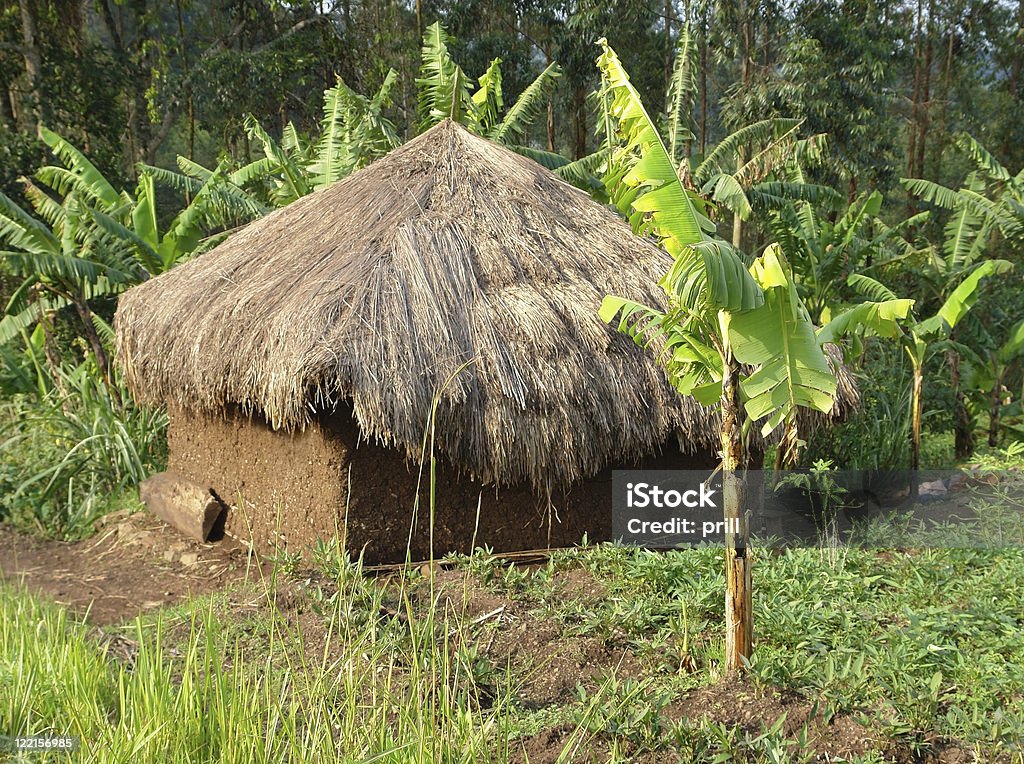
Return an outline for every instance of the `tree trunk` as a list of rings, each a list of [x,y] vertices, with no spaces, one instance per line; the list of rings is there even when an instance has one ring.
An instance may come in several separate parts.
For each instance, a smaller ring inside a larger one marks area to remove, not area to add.
[[[555,89],[552,89],[548,97],[546,126],[547,140],[547,149],[550,153],[555,151],[555,106],[554,102],[555,96]],[[550,66],[553,60],[550,49],[544,50],[545,56],[545,67]]]
[[[665,108],[666,114],[670,109],[670,94],[673,64],[673,56],[674,50],[672,42],[672,0],[665,0],[664,5],[664,22],[665,26],[664,35],[664,45],[665,49],[664,60],[664,78]]]
[[[707,140],[707,99],[708,77],[708,51],[707,38],[710,33],[706,7],[702,14],[702,27],[699,56],[700,60],[700,134],[699,149],[701,157],[706,156]]]
[[[35,10],[29,0],[19,0],[20,15],[21,19],[23,56],[28,83],[28,111],[32,116],[36,133],[43,122],[43,108],[44,104],[41,91],[42,79],[42,59],[38,44],[38,34]]]
[[[921,82],[921,101],[919,110],[918,135],[916,148],[917,154],[917,177],[924,177],[926,148],[930,118],[930,79],[932,64],[933,50],[931,28],[935,5],[934,0],[930,0],[929,5],[928,19],[925,29],[925,40],[924,57]]]
[[[723,512],[726,523],[726,547],[725,554],[726,592],[725,599],[726,623],[725,668],[727,672],[743,671],[752,654],[753,631],[751,562],[746,512],[746,482],[742,433],[742,406],[739,387],[739,367],[731,350],[727,348],[722,383],[722,425],[721,434],[723,474]]]
[[[1008,82],[1008,91],[1012,104],[1015,105],[1017,100],[1019,84],[1022,68],[1022,47],[1024,47],[1024,0],[1018,0],[1017,9],[1017,28],[1013,48],[1014,52]],[[1001,158],[1003,162],[1007,162],[1009,157],[1011,137],[1011,130],[1007,129],[1004,133],[1004,139],[1002,145]]]
[[[990,401],[990,411],[988,441],[988,445],[993,448],[998,447],[1001,410],[1001,394],[1003,373],[1001,369],[995,376]]]
[[[585,86],[581,85],[576,88],[574,96],[575,118],[575,139],[574,151],[575,159],[580,159],[587,155],[586,102],[586,91]]]
[[[3,125],[12,131],[17,130],[17,123],[10,92],[5,86],[0,91],[0,119]]]
[[[917,177],[915,172],[916,140],[918,128],[921,76],[921,36],[923,5],[922,0],[918,0],[915,30],[914,61],[914,81],[911,102],[911,112],[908,129],[907,173],[908,177]],[[909,205],[912,209],[912,201]]]
[[[923,367],[914,361],[913,366],[913,373],[911,407],[910,470],[916,473],[920,468],[920,447],[923,406]]]
[[[742,41],[741,56],[741,80],[744,92],[748,90],[752,77],[753,26],[750,17],[750,8],[744,1],[741,5],[741,37]],[[735,248],[742,249],[742,220],[738,212],[734,212],[733,221],[732,243]],[[737,168],[742,167],[746,159],[745,147],[740,146],[737,151]]]
[[[546,130],[547,138],[546,145],[549,152],[555,152],[555,122],[554,93],[549,98],[547,107]]]
[[[101,0],[97,5],[104,23],[117,51],[121,53],[125,52],[121,25],[113,13],[110,6],[111,0]]]
[[[134,177],[136,162],[145,161],[151,164],[155,163],[158,144],[151,141],[152,134],[146,92],[153,80],[152,63],[153,54],[147,44],[154,38],[151,33],[148,9],[148,0],[132,0],[131,5],[137,28],[133,44],[132,61],[136,79],[130,109],[134,156],[130,169]]]
[[[175,6],[179,36],[179,50],[182,60],[183,73],[186,86],[186,93],[189,128],[188,137],[188,158],[194,161],[195,137],[195,123],[194,102],[188,53],[188,48],[182,9],[181,0],[175,0]]]
[[[951,22],[951,27],[948,35],[943,78],[943,96],[940,103],[938,130],[938,145],[933,149],[932,156],[933,165],[932,170],[933,176],[938,177],[941,173],[942,157],[946,147],[947,139],[947,129],[948,107],[950,99],[954,42],[954,33],[956,25],[955,20]]]
[[[974,452],[974,440],[972,423],[966,407],[966,399],[961,387],[960,357],[957,351],[951,349],[947,354],[947,361],[950,371],[950,383],[955,395],[954,420],[955,446],[955,454],[958,459],[966,459]]]

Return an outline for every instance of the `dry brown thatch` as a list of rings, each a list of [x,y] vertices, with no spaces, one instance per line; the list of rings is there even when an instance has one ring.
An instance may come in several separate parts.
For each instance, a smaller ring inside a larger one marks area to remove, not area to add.
[[[116,315],[118,355],[134,393],[145,402],[173,401],[195,411],[218,412],[230,403],[261,414],[275,427],[301,427],[313,413],[348,398],[362,431],[418,458],[433,397],[440,391],[436,436],[439,450],[478,479],[506,484],[528,480],[539,489],[572,483],[612,463],[651,454],[678,427],[694,449],[717,448],[717,425],[703,408],[673,392],[651,355],[605,325],[597,315],[604,294],[617,294],[654,304],[663,303],[656,284],[670,262],[664,251],[636,237],[618,216],[530,160],[480,138],[449,122],[438,126],[361,171],[256,222],[206,254],[127,292]]]

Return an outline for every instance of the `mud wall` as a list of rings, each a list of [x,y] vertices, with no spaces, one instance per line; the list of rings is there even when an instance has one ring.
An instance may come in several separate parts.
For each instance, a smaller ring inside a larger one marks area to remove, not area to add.
[[[371,564],[404,560],[411,530],[413,560],[429,557],[429,481],[425,472],[421,493],[419,517],[413,525],[418,466],[409,464],[400,452],[361,439],[357,427],[347,412],[338,413],[295,434],[272,431],[262,420],[231,414],[221,417],[196,416],[172,408],[169,427],[170,469],[211,488],[229,507],[225,531],[267,554],[281,548],[297,551],[321,537],[345,534],[353,554],[365,547],[365,560]],[[552,498],[553,510],[526,487],[494,488],[462,478],[449,464],[438,463],[436,486],[434,546],[436,556],[449,551],[469,552],[474,545],[506,551],[578,544],[585,533],[591,541],[610,538],[612,468]],[[629,466],[653,469],[704,468],[715,464],[712,455],[682,456],[673,438],[660,455]]]

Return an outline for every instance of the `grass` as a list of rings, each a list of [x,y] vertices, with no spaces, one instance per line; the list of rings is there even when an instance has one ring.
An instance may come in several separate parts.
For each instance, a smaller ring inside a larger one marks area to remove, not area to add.
[[[812,761],[806,731],[673,716],[669,706],[691,690],[718,682],[722,655],[721,554],[711,549],[659,554],[605,545],[557,553],[548,564],[528,570],[506,565],[485,551],[453,559],[458,571],[444,588],[415,572],[383,582],[367,576],[330,543],[311,554],[315,569],[186,604],[101,633],[67,617],[66,612],[10,587],[0,589],[0,730],[10,734],[66,733],[81,736],[86,762],[209,762],[316,761],[455,762],[522,760],[522,745],[538,734],[557,729],[560,760],[630,761],[651,752],[671,752],[681,761]],[[883,761],[895,749],[920,758],[954,741],[983,761],[1021,761],[1024,736],[1024,551],[1019,549],[886,552],[852,549],[829,563],[814,549],[762,556],[756,567],[757,652],[749,674],[756,687],[791,694],[813,705],[819,725],[844,717],[860,721],[883,742],[859,761]],[[538,667],[501,659],[494,646],[511,635],[499,619],[477,624],[467,609],[482,591],[499,598],[529,623],[553,623],[561,643],[585,639],[626,651],[635,658],[628,668],[580,681],[575,693],[540,707],[521,700]],[[593,585],[593,596],[560,593],[568,575]],[[127,658],[103,646],[112,637],[131,647]],[[64,754],[33,754],[32,761],[63,760]]]
[[[95,521],[109,512],[137,503],[137,484],[165,462],[167,414],[137,407],[120,379],[112,391],[100,378],[90,358],[75,365],[68,362],[56,367],[35,363],[34,386],[23,385],[21,391],[0,401],[0,520],[33,533],[51,538],[76,539],[92,534]]]
[[[0,592],[3,620],[0,631],[0,727],[11,734],[68,733],[83,739],[85,760],[100,762],[235,761],[438,761],[467,762],[493,759],[502,744],[500,706],[484,714],[474,693],[470,667],[450,640],[438,638],[454,626],[450,613],[430,611],[424,619],[379,620],[380,592],[361,576],[345,574],[328,597],[322,590],[308,603],[317,610],[319,647],[311,650],[306,633],[275,606],[275,582],[256,595],[252,619],[225,619],[225,610],[245,604],[214,598],[130,624],[122,635],[135,647],[129,661],[110,659],[89,629],[68,619],[64,612],[9,588]]]

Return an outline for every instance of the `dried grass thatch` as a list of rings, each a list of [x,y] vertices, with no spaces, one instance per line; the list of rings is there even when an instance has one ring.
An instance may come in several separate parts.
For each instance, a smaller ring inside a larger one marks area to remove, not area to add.
[[[672,391],[651,355],[605,325],[597,315],[604,294],[614,293],[655,304],[663,302],[656,284],[670,262],[664,251],[636,237],[618,216],[530,160],[473,135],[449,121],[438,126],[361,171],[256,222],[206,254],[133,289],[122,297],[116,318],[118,358],[137,397],[150,404],[170,401],[197,412],[217,412],[232,404],[262,415],[276,428],[299,428],[314,414],[347,399],[363,432],[418,458],[434,395],[439,395],[436,434],[438,449],[477,479],[505,484],[527,480],[542,491],[592,475],[607,464],[649,455],[677,429],[694,450],[717,446],[716,424],[706,410]]]

